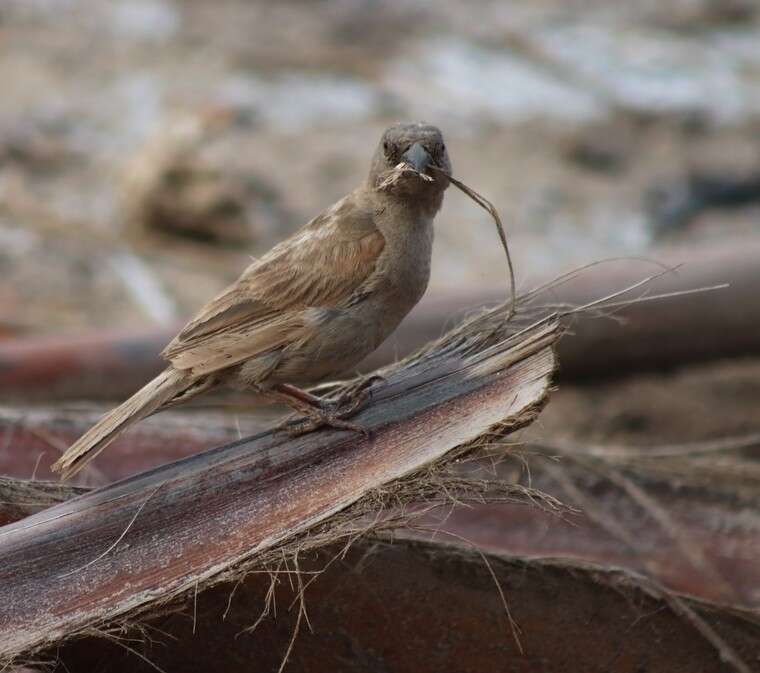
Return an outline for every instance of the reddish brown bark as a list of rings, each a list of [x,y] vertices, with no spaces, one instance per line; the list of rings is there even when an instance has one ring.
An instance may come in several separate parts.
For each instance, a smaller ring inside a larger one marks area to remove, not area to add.
[[[747,613],[685,599],[671,599],[625,572],[566,561],[526,561],[489,555],[485,559],[472,549],[397,541],[391,546],[371,540],[356,545],[347,556],[332,563],[306,590],[305,599],[311,630],[303,621],[285,670],[289,673],[324,671],[418,673],[536,673],[734,673],[737,669],[725,660],[735,656],[748,663],[752,671],[760,670],[756,657],[760,643],[760,623]],[[242,672],[277,672],[294,631],[299,602],[294,602],[295,576],[280,574],[276,587],[277,609],[252,633],[245,632],[261,614],[270,582],[268,574],[254,574],[237,587],[222,585],[190,598],[182,614],[151,620],[146,629],[152,643],[134,631],[117,635],[137,638],[126,644],[166,671]],[[53,652],[70,670],[149,673],[151,666],[113,640],[90,637]],[[304,574],[323,569],[343,549],[335,548],[299,559]],[[687,616],[676,612],[680,603],[724,641],[723,650],[710,643]],[[507,619],[498,586],[502,587],[514,624]]]

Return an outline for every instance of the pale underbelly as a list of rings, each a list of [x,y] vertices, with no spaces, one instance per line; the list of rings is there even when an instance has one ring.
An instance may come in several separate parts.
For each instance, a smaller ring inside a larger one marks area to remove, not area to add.
[[[409,245],[418,252],[414,255],[396,255],[394,266],[385,269],[384,280],[374,285],[370,296],[351,306],[340,309],[309,309],[313,313],[301,335],[295,336],[293,342],[281,349],[276,365],[266,370],[255,362],[246,363],[241,366],[240,378],[247,382],[270,385],[278,383],[309,384],[354,374],[354,368],[380,345],[396,328],[424,294],[429,279],[432,233],[428,231],[422,238],[424,245]]]
[[[272,382],[313,383],[339,376],[353,374],[352,369],[377,348],[395,328],[402,318],[390,325],[388,320],[362,319],[358,316],[340,316],[324,325],[309,339],[298,346],[286,349],[277,367],[267,379]]]
[[[382,296],[361,306],[334,312],[316,329],[311,337],[295,347],[286,348],[278,365],[268,378],[270,382],[314,383],[343,375],[353,375],[352,369],[377,348],[397,327],[416,302],[417,296],[401,302],[390,298],[384,302]]]

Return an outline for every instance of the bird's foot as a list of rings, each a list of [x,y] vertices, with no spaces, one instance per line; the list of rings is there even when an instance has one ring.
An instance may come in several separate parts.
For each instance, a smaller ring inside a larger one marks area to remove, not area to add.
[[[370,431],[365,427],[359,424],[345,419],[351,414],[343,410],[312,409],[306,413],[306,417],[296,421],[288,420],[278,427],[284,430],[292,437],[297,437],[308,433],[323,427],[330,427],[338,429],[342,429],[360,433],[366,437],[370,437]]]
[[[293,436],[299,436],[325,426],[357,432],[369,437],[371,432],[365,427],[348,419],[362,409],[371,397],[371,388],[373,384],[384,379],[376,374],[355,383],[333,398],[322,398],[285,384],[278,386],[278,392],[281,399],[290,405],[300,415],[306,417],[294,422],[291,417],[277,427]]]
[[[356,382],[346,387],[346,389],[333,399],[337,405],[351,409],[351,413],[354,413],[362,408],[371,398],[371,389],[375,383],[385,382],[385,378],[378,374],[374,374],[369,376],[361,378]]]

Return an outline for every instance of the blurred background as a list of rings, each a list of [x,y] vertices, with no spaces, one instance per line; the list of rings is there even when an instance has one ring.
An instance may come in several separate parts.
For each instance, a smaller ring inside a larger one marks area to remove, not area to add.
[[[259,255],[361,182],[383,127],[398,120],[424,119],[443,128],[456,175],[495,203],[505,220],[521,289],[578,266],[611,257],[639,256],[684,266],[664,292],[731,282],[726,290],[638,306],[628,324],[578,321],[560,349],[559,389],[529,436],[533,453],[565,457],[561,473],[550,460],[536,463],[532,482],[589,513],[587,521],[570,526],[527,508],[472,509],[451,517],[447,525],[490,549],[530,555],[567,555],[644,571],[678,590],[755,609],[760,605],[757,441],[760,422],[760,7],[755,0],[596,0],[252,2],[248,0],[4,0],[0,6],[0,399],[0,458],[3,473],[48,478],[47,465],[112,401],[126,396],[160,366],[156,354],[180,324]],[[452,189],[437,222],[433,277],[425,300],[386,359],[441,333],[461,309],[506,295],[504,258],[489,216]],[[100,483],[252,431],[259,422],[251,409],[234,418],[190,417],[179,410],[148,421],[99,459],[87,483]],[[634,269],[610,263],[560,300],[589,301],[660,270],[644,261]],[[532,477],[518,461],[503,476],[525,481]]]
[[[439,125],[445,132],[457,175],[494,201],[507,223],[521,286],[590,261],[617,255],[649,255],[654,248],[687,242],[722,243],[757,235],[760,209],[760,10],[753,0],[638,0],[626,3],[556,0],[398,3],[381,1],[277,2],[146,0],[118,3],[89,0],[5,0],[0,8],[2,102],[0,118],[0,329],[4,335],[73,332],[92,327],[115,328],[173,324],[190,314],[257,256],[361,181],[382,128],[396,120],[423,119]],[[487,215],[452,189],[439,218],[430,296],[465,287],[500,289],[505,285],[503,258]]]

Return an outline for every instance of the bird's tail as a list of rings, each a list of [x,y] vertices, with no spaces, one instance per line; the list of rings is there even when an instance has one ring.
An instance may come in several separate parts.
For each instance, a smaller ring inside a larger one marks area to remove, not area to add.
[[[62,479],[68,479],[79,471],[122,433],[135,423],[156,411],[192,383],[188,373],[170,367],[156,377],[126,401],[103,417],[70,447],[53,466],[52,470],[62,472]]]

